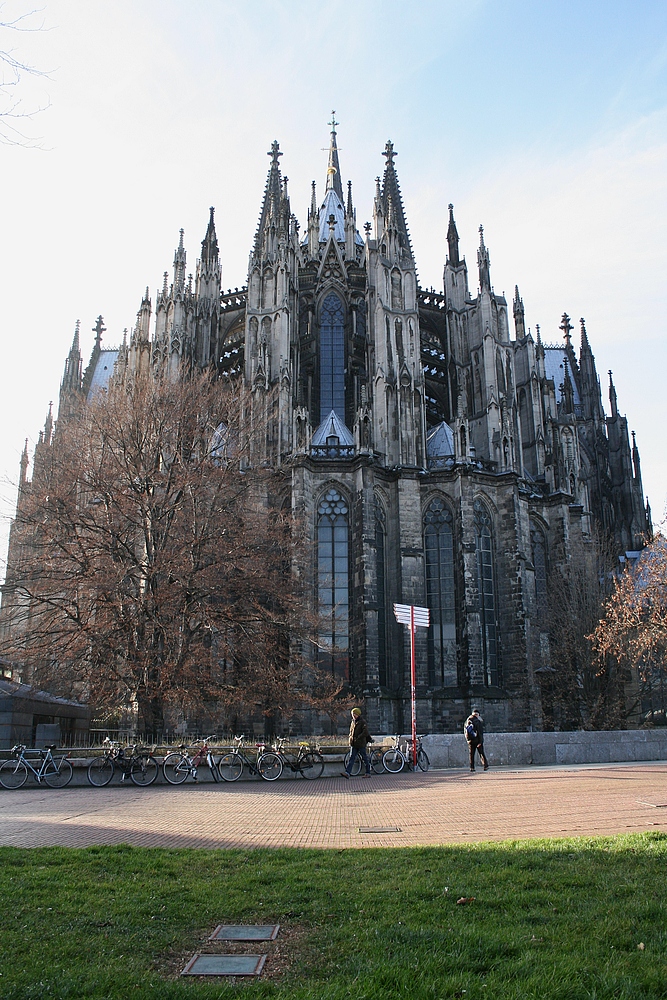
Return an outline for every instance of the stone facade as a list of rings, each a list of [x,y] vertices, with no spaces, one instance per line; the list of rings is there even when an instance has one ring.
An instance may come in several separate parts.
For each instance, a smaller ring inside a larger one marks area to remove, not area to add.
[[[300,567],[322,619],[319,660],[363,698],[373,731],[404,730],[409,710],[409,635],[393,618],[393,602],[430,607],[434,625],[416,634],[418,727],[423,732],[458,732],[473,699],[483,712],[490,730],[517,731],[543,727],[539,675],[545,656],[537,612],[550,559],[567,557],[575,540],[588,537],[595,523],[609,532],[620,555],[640,549],[650,529],[650,512],[644,507],[639,456],[610,384],[611,416],[605,416],[595,363],[583,319],[579,354],[575,354],[568,315],[562,318],[563,344],[549,345],[527,328],[518,287],[512,304],[513,336],[507,302],[490,284],[490,255],[480,226],[477,255],[478,287],[473,293],[450,204],[442,292],[420,288],[391,142],[386,144],[384,178],[377,180],[372,223],[358,233],[351,182],[344,193],[333,121],[324,198],[319,202],[314,181],[304,234],[292,211],[275,141],[245,288],[223,293],[213,208],[193,278],[186,278],[186,252],[181,231],[170,284],[166,273],[156,301],[154,327],[147,288],[130,341],[114,351],[102,349],[102,320],[97,321],[94,354],[83,375],[78,329],[65,368],[59,411],[66,414],[74,396],[93,392],[109,376],[130,380],[138,370],[177,371],[182,363],[215,368],[221,375],[243,377],[252,391],[248,417],[258,429],[251,461],[290,471],[292,505],[308,524],[310,564]],[[49,446],[53,425],[49,421],[37,451]],[[27,452],[20,473],[25,484]]]

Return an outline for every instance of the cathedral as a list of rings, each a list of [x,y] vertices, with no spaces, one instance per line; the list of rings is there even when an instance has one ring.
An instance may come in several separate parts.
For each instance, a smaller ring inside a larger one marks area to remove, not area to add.
[[[182,229],[170,278],[167,272],[153,304],[147,288],[129,341],[112,350],[103,343],[104,323],[99,317],[92,356],[84,370],[77,328],[61,384],[60,416],[109,382],[142,371],[178,372],[184,363],[245,379],[251,401],[247,419],[260,429],[251,461],[283,470],[291,483],[291,502],[309,527],[308,564],[299,568],[321,622],[317,659],[363,701],[372,732],[405,731],[410,709],[409,632],[394,619],[394,602],[430,608],[431,625],[416,634],[418,729],[423,732],[456,731],[474,702],[493,731],[543,729],[542,677],[554,669],[540,612],[554,565],[599,528],[612,539],[618,558],[632,558],[650,534],[650,509],[644,504],[638,448],[619,409],[610,372],[608,416],[604,411],[599,378],[583,318],[576,348],[570,318],[564,313],[557,344],[528,329],[518,286],[511,304],[491,286],[490,255],[481,225],[472,284],[450,203],[441,292],[420,287],[391,141],[385,146],[383,176],[377,178],[372,221],[358,230],[351,182],[343,183],[333,119],[324,192],[313,184],[304,228],[292,212],[278,143],[274,141],[245,287],[223,292],[213,207],[193,276],[188,274]],[[50,415],[36,451],[50,446],[54,426]],[[24,452],[20,478],[25,484],[29,456]]]

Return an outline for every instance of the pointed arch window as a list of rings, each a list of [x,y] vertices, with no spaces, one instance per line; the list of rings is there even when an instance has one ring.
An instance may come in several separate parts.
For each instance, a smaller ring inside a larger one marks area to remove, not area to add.
[[[386,520],[384,511],[380,503],[376,498],[375,507],[375,539],[376,561],[377,598],[378,663],[379,673],[379,685],[388,686],[387,651],[386,569]]]
[[[324,421],[333,409],[344,423],[345,421],[345,352],[344,329],[344,310],[342,301],[336,294],[330,293],[325,297],[321,307],[320,322],[320,422]]]
[[[318,663],[337,677],[349,680],[349,512],[347,502],[336,489],[330,488],[318,504],[317,527],[317,600],[320,619]]]
[[[456,648],[456,599],[452,513],[442,499],[438,497],[433,499],[425,511],[423,523],[427,603],[431,611],[431,625],[427,637],[429,682],[430,686],[455,686],[458,682]]]
[[[474,518],[476,538],[476,563],[477,587],[482,643],[482,659],[484,674],[484,683],[488,686],[498,686],[500,682],[499,661],[497,643],[497,624],[495,576],[491,517],[486,507],[479,499],[474,504]]]

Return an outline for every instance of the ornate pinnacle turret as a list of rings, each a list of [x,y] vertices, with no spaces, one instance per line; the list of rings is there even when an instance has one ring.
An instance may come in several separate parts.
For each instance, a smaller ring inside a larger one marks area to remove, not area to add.
[[[184,248],[184,230],[182,227],[179,232],[179,243],[175,253],[173,265],[174,269],[174,276],[173,280],[174,292],[182,291],[185,286],[186,264],[186,252]]]
[[[478,251],[478,264],[480,288],[484,290],[490,290],[490,259],[488,250],[485,245],[484,240],[484,230],[483,225],[479,225],[480,245]]]
[[[618,416],[617,397],[616,390],[613,381],[613,374],[611,370],[609,370],[609,396],[612,419]]]
[[[454,218],[453,211],[454,207],[451,202],[448,207],[449,211],[449,221],[447,233],[448,252],[448,262],[452,267],[456,267],[460,265],[459,250],[459,237]]]
[[[347,189],[347,201],[346,210],[347,214],[351,216],[353,212],[352,189],[352,182],[348,180]]]
[[[286,201],[286,192],[283,196],[283,184],[280,171],[279,158],[283,155],[279,148],[278,140],[274,140],[268,153],[271,159],[254,246],[254,255],[261,255],[263,249],[265,254],[274,252],[266,241],[267,226],[273,225],[278,229],[283,222],[287,228],[289,221],[289,207]],[[281,213],[281,206],[286,205],[285,211]]]
[[[513,312],[515,327],[515,333],[517,340],[525,338],[525,317],[523,301],[519,293],[518,285],[515,285],[515,294],[513,302]]]
[[[28,444],[28,439],[26,438],[20,461],[20,471],[19,488],[23,487],[27,480],[27,471],[29,463]]]
[[[202,245],[201,264],[204,266],[218,263],[219,257],[219,249],[215,227],[214,218],[215,207],[211,206],[208,226]]]
[[[381,193],[376,190],[376,203],[380,195],[383,212],[376,212],[376,227],[379,231],[378,218],[382,213],[387,218],[391,207],[392,224],[398,236],[398,245],[402,251],[412,257],[412,250],[410,237],[407,225],[399,182],[394,163],[394,159],[397,154],[392,143],[389,139],[382,154],[386,160]],[[377,236],[381,235],[378,230]]]
[[[50,401],[44,428],[44,441],[47,446],[51,442],[53,427],[53,402]]]

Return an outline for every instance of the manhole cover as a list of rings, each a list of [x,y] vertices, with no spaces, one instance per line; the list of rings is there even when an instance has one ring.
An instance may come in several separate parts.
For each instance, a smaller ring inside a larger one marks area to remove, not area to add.
[[[224,955],[202,954],[196,953],[190,960],[180,975],[184,976],[188,975],[197,976],[255,976],[260,975],[266,959],[266,955]]]
[[[249,941],[273,940],[277,937],[279,929],[279,925],[228,925],[220,924],[216,928],[208,940]]]
[[[402,832],[401,828],[396,826],[387,826],[369,827],[363,826],[358,828],[358,833],[393,833]]]

